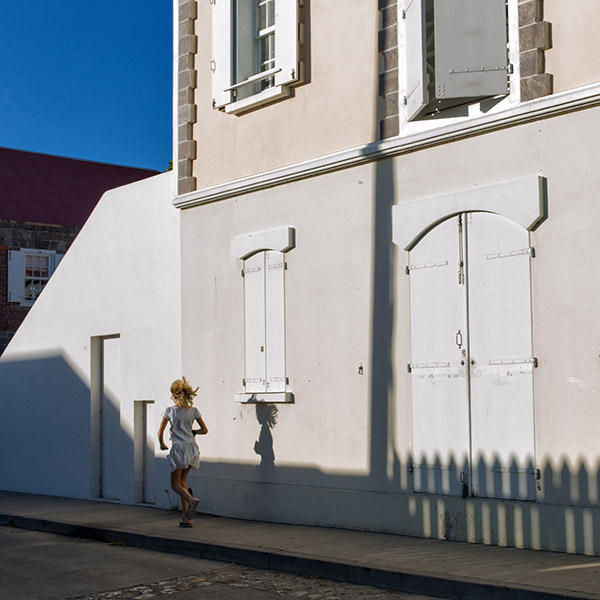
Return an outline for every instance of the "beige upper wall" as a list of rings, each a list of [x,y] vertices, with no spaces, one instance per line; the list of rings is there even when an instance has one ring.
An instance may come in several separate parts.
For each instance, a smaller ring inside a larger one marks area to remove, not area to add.
[[[596,0],[544,0],[544,19],[552,24],[552,48],[546,52],[546,71],[554,75],[554,92],[560,92],[600,81],[600,54],[597,48],[597,36],[600,29],[600,2]]]
[[[198,55],[196,61],[198,80],[196,99],[198,114],[194,135],[197,142],[197,158],[194,162],[194,175],[199,189],[374,141],[378,130],[377,110],[378,96],[378,34],[380,14],[374,3],[363,0],[313,0],[305,3],[303,21],[307,24],[303,56],[307,65],[308,82],[296,88],[293,97],[237,117],[211,108],[211,58],[210,3],[199,3],[196,30],[198,37]]]

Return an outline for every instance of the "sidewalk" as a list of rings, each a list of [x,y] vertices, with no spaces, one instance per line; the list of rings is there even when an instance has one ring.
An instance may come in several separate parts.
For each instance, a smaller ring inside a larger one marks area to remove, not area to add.
[[[572,598],[600,600],[600,558],[547,552],[522,550],[326,528],[247,521],[203,515],[196,515],[193,529],[177,528],[178,513],[148,507],[5,492],[0,492],[0,524],[35,530],[119,543],[152,550],[178,553],[256,567],[385,587],[427,595],[474,600],[554,600]]]

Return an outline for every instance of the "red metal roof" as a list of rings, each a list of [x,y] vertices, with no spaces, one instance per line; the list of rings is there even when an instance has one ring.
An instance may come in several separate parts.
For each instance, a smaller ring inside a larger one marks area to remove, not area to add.
[[[27,222],[73,226],[82,226],[103,194],[107,190],[155,175],[157,171],[87,161],[5,148],[0,148],[0,219]]]

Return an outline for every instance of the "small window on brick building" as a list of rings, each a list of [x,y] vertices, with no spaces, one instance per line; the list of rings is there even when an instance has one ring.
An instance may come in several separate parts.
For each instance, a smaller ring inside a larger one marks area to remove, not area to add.
[[[39,296],[64,255],[52,251],[32,249],[8,250],[8,301],[23,306],[31,306]]]

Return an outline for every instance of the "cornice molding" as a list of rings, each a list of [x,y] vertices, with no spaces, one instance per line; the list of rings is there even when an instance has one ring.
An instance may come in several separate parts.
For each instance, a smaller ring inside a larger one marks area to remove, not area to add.
[[[216,185],[176,197],[172,203],[181,210],[273,187],[357,166],[385,158],[399,156],[504,129],[595,107],[600,106],[600,84],[594,84],[577,90],[564,92],[536,99],[499,113],[481,117],[408,136],[400,136],[349,149],[299,163]]]

